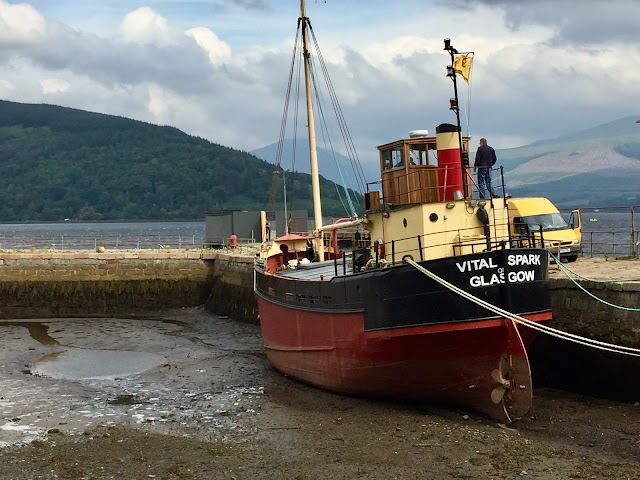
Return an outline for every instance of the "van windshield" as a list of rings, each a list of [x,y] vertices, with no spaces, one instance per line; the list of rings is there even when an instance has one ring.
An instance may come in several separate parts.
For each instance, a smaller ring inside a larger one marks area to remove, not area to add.
[[[558,213],[552,213],[550,214],[546,214],[524,217],[523,219],[529,227],[530,231],[539,231],[541,227],[543,231],[563,230],[570,228],[562,216]]]

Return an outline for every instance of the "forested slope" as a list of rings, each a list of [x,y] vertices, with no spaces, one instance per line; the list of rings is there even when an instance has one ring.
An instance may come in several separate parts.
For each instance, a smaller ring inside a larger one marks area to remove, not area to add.
[[[53,221],[67,218],[79,220],[142,219],[187,219],[202,218],[205,212],[215,209],[267,209],[273,174],[273,166],[245,152],[215,144],[203,139],[190,136],[173,127],[163,127],[123,118],[49,105],[31,105],[0,101],[0,176],[3,185],[0,189],[0,221]],[[294,209],[310,208],[310,177],[299,173],[287,192],[294,200]],[[343,210],[335,187],[331,182],[322,181],[323,208],[326,215],[343,215]]]

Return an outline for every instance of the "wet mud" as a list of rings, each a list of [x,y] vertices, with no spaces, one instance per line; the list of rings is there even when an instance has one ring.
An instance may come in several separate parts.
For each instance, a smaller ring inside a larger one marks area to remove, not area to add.
[[[298,479],[410,479],[421,478],[448,479],[495,479],[640,478],[640,404],[635,401],[612,401],[534,386],[534,405],[525,418],[505,426],[473,413],[440,406],[373,401],[334,395],[291,380],[271,368],[265,358],[258,326],[213,315],[200,308],[161,312],[150,317],[37,319],[33,322],[0,320],[0,479],[68,478],[259,479],[285,478]]]

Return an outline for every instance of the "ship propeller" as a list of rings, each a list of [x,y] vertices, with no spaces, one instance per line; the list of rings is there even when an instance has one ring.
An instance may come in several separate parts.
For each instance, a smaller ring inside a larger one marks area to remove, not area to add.
[[[502,400],[507,389],[503,386],[499,385],[493,389],[490,394],[492,402],[495,404],[499,404]]]
[[[499,404],[502,400],[505,394],[511,385],[509,380],[504,376],[504,372],[508,371],[509,365],[508,359],[503,356],[499,364],[499,368],[492,371],[491,374],[492,379],[498,384],[491,392],[491,399],[494,404]]]

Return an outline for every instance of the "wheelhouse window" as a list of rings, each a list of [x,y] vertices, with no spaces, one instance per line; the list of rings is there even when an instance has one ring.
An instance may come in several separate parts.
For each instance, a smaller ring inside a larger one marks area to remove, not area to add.
[[[381,155],[383,170],[390,170],[394,168],[399,168],[404,166],[404,150],[402,145],[390,148],[381,150]]]
[[[392,168],[396,168],[403,167],[404,165],[404,158],[402,146],[397,148],[395,148],[390,151],[391,156]]]
[[[410,165],[426,165],[428,162],[427,151],[426,153],[425,145],[414,145],[409,148]]]
[[[381,151],[381,155],[383,166],[383,170],[388,170],[392,168],[391,155],[391,151],[389,150],[383,150]]]

